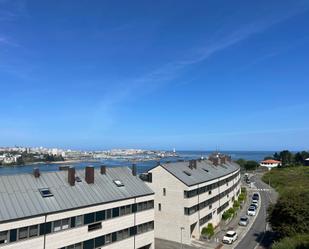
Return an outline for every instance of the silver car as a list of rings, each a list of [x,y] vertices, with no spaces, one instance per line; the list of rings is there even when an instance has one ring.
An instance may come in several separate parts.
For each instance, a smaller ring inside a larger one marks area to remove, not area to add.
[[[249,218],[245,216],[243,217],[241,217],[238,224],[241,226],[247,226],[249,222]]]

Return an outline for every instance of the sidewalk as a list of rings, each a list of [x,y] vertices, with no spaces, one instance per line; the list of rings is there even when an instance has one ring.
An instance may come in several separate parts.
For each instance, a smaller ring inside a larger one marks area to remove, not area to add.
[[[243,204],[241,209],[239,209],[233,219],[231,219],[229,223],[226,224],[222,221],[220,225],[219,224],[220,229],[210,241],[199,241],[197,240],[193,241],[191,245],[194,246],[201,248],[210,249],[218,248],[223,249],[230,249],[236,247],[236,246],[241,239],[247,232],[250,228],[254,222],[258,214],[259,210],[259,208],[258,207],[257,213],[254,217],[249,217],[249,223],[247,227],[239,226],[238,224],[240,217],[245,216],[246,216],[247,211],[248,207],[251,203],[251,199],[252,195],[256,190],[256,188],[251,188],[246,185],[248,184],[243,183],[241,187],[245,187],[247,190],[247,198]],[[228,230],[233,230],[237,232],[238,236],[238,240],[234,243],[231,245],[227,245],[222,243],[222,239],[225,234]],[[261,204],[259,200],[259,206]]]

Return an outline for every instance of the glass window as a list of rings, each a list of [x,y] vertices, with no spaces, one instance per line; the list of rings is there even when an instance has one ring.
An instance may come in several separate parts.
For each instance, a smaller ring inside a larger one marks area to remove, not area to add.
[[[94,247],[94,239],[89,239],[91,240],[88,240],[84,242],[83,243],[83,249],[93,249]]]
[[[112,217],[112,213],[111,209],[107,209],[109,210],[106,210],[106,219],[110,219]]]
[[[161,211],[161,203],[159,203],[158,206],[158,210]]]
[[[125,206],[121,206],[123,207],[120,207],[120,215],[122,216],[126,214],[125,210]]]
[[[126,212],[125,210],[126,214],[128,214],[132,213],[132,209],[131,208],[132,206],[131,205],[127,205],[126,208]]]
[[[15,242],[17,239],[17,229],[12,229],[14,230],[10,230],[10,242]]]
[[[125,239],[129,237],[129,229],[125,229],[124,231],[123,229],[123,239]]]
[[[106,235],[105,236],[105,244],[107,244],[111,243],[112,239],[112,234],[108,234]]]
[[[138,213],[140,211],[142,211],[142,203],[138,203],[137,205],[137,209]]]
[[[63,219],[62,222],[62,229],[64,230],[69,228],[70,218],[66,219]]]
[[[112,213],[113,217],[118,217],[119,215],[119,208],[117,207],[118,208],[113,208],[113,212],[112,210],[113,214]]]
[[[76,244],[75,245],[75,249],[82,249],[82,243],[78,243]]]
[[[95,220],[95,213],[92,213],[84,215],[84,224],[89,224],[94,222]]]
[[[2,244],[7,243],[8,237],[8,231],[3,231],[1,232],[0,233],[0,244]]]
[[[105,219],[105,211],[100,211],[96,212],[96,221],[101,221]]]
[[[19,230],[19,234],[18,238],[20,239],[24,239],[28,237],[28,227],[23,227],[25,228],[20,228]]]
[[[163,196],[166,196],[166,188],[163,188]]]
[[[61,220],[57,220],[59,221],[54,221],[53,224],[53,231],[56,232],[61,230]]]
[[[84,225],[83,224],[83,216],[82,215],[80,216],[76,216],[76,219],[75,223],[76,227]]]
[[[103,246],[105,244],[105,240],[104,236],[100,236],[100,237],[95,238],[95,246],[96,248],[99,247]]]
[[[33,225],[35,226],[30,226],[29,231],[29,237],[33,237],[38,235],[38,225]]]

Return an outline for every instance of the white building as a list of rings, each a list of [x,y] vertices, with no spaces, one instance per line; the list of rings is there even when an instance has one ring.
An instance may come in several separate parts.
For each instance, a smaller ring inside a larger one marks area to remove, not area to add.
[[[202,229],[210,223],[215,227],[220,221],[224,211],[233,206],[233,200],[237,199],[240,192],[240,169],[239,165],[231,161],[229,157],[224,157],[221,155],[212,162],[208,160],[196,160],[162,164],[157,166],[141,176],[155,192],[155,237],[162,239],[169,240],[181,243],[191,244],[192,239],[199,239]]]
[[[153,207],[154,195],[152,190],[136,176],[136,168],[132,171],[127,167],[108,168],[95,169],[87,166],[85,171],[75,171],[74,167],[66,171],[41,173],[36,169],[33,174],[26,174],[7,176],[0,176],[0,249],[7,249],[91,249],[103,247],[107,249],[154,249],[154,211]]]
[[[269,170],[275,167],[279,167],[277,166],[281,165],[281,161],[274,160],[272,159],[267,159],[269,160],[265,160],[260,162],[260,166],[265,167],[269,168],[267,169]]]

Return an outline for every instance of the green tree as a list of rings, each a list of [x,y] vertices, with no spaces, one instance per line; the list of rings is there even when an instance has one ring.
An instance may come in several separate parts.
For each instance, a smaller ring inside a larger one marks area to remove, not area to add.
[[[237,162],[235,163],[239,164],[241,168],[244,168],[246,163],[246,160],[241,158],[235,161]]]
[[[254,170],[258,168],[259,166],[259,165],[256,161],[250,160],[251,161],[247,161],[244,166],[246,170]]]
[[[282,165],[282,166],[286,166],[290,165],[293,161],[293,155],[290,151],[286,150],[282,151],[280,153],[280,158]]]

